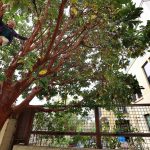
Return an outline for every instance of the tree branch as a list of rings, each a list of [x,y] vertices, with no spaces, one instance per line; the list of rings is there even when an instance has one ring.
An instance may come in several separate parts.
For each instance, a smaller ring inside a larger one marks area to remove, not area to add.
[[[46,56],[49,56],[49,53],[51,50],[55,40],[59,30],[59,27],[63,17],[64,8],[66,3],[67,3],[67,0],[62,0],[62,1],[61,5],[59,9],[59,13],[56,26],[54,32],[52,36],[52,39],[47,49]]]
[[[34,88],[33,88],[32,92],[28,95],[24,101],[17,106],[14,107],[13,110],[14,113],[18,113],[22,111],[22,109],[23,111],[25,107],[26,108],[29,104],[32,99],[40,92],[42,88],[36,87]]]

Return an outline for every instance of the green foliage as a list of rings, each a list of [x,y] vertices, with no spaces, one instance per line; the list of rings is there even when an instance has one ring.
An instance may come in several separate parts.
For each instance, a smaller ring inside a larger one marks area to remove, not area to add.
[[[1,71],[0,76],[0,82],[5,80],[5,77],[3,73]]]
[[[79,98],[83,100],[82,104],[90,106],[91,108],[98,104],[99,104],[108,109],[115,109],[116,105],[121,104],[127,105],[132,102],[132,93],[139,88],[134,77],[128,75],[121,70],[128,68],[130,58],[135,58],[144,54],[150,43],[149,36],[150,30],[150,23],[148,22],[146,26],[140,26],[140,22],[139,18],[142,12],[142,8],[136,8],[131,0],[69,0],[65,6],[65,12],[62,17],[57,35],[59,38],[60,33],[64,32],[64,35],[57,45],[58,38],[55,39],[51,49],[51,52],[48,59],[43,63],[33,70],[34,65],[38,62],[42,61],[43,56],[46,55],[47,47],[53,39],[52,36],[55,30],[58,19],[59,7],[62,1],[58,0],[51,0],[51,4],[48,10],[48,16],[46,22],[41,25],[40,32],[37,34],[36,39],[42,39],[43,35],[46,31],[50,31],[50,36],[45,40],[43,41],[43,45],[38,47],[24,56],[19,58],[17,67],[13,75],[13,79],[12,83],[16,83],[20,79],[27,80],[34,77],[34,81],[20,94],[24,97],[28,95],[34,86],[42,87],[42,91],[37,96],[40,100],[45,98],[48,100],[48,104],[54,103],[55,104],[74,104],[80,102]],[[22,35],[29,37],[31,34],[39,17],[43,15],[46,1],[40,0],[36,0],[36,4],[38,9],[38,15],[35,9],[35,7],[31,1],[27,0],[22,1],[18,0],[4,0],[2,1],[11,5],[10,10],[4,15],[5,21],[6,21],[12,18],[17,21],[17,26],[16,30]],[[18,41],[13,41],[13,45],[1,48],[0,55],[2,68],[1,69],[0,80],[4,80],[5,76],[4,72],[9,66],[13,59],[22,48]],[[53,56],[56,51],[58,56],[54,59],[54,64],[51,66],[49,75],[38,77],[38,72],[47,67],[51,64]],[[68,53],[72,55],[69,58],[65,59],[63,65],[57,70],[55,70],[63,56],[67,55]],[[60,102],[53,102],[53,97],[58,95],[61,96]],[[75,49],[72,45],[76,44],[79,38],[83,39]],[[67,102],[68,95],[73,97],[71,102]],[[64,31],[64,26],[69,21],[68,28]],[[25,75],[32,73],[29,79]],[[82,29],[85,31],[74,34]],[[64,46],[68,46],[64,50]]]
[[[35,119],[34,128],[33,126],[34,130],[40,130],[44,128],[48,131],[77,131],[77,129],[81,126],[82,122],[77,118],[77,116],[71,113],[62,112],[59,112],[55,113],[48,113],[50,114],[40,113],[36,114]],[[49,121],[46,121],[47,120]]]
[[[33,128],[34,131],[44,130],[49,131],[82,131],[83,126],[84,124],[84,120],[83,118],[79,119],[77,115],[72,113],[67,112],[57,112],[55,113],[47,113],[49,114],[41,113],[37,113],[34,119]],[[72,138],[73,137],[69,137],[61,136],[57,137],[51,136],[51,140],[48,141],[50,142],[49,146],[54,146],[56,147],[60,145],[62,146],[62,145],[66,146],[70,144],[68,143],[78,143],[78,141],[86,142],[89,138],[85,137],[76,136]],[[45,137],[41,137],[45,139],[47,138]],[[49,138],[50,140],[50,137]]]

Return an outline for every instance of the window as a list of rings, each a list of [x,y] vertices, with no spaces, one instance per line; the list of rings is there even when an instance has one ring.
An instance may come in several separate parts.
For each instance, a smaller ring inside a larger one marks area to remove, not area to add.
[[[143,66],[143,69],[146,75],[148,81],[150,84],[150,62],[146,62]]]
[[[127,113],[127,111],[126,107],[119,107],[117,108],[119,112],[123,113]]]
[[[126,132],[130,131],[130,125],[129,120],[121,119],[119,120],[117,120],[115,121],[116,127],[120,132]]]
[[[150,131],[150,114],[145,114],[147,115],[144,115],[149,129]]]
[[[143,87],[139,85],[138,81],[136,79],[135,84],[136,82],[136,87],[134,84],[133,89],[133,93],[132,97],[134,101],[135,101],[141,98],[142,96],[142,94],[141,89],[145,89]]]
[[[132,97],[134,101],[135,101],[141,98],[142,97],[142,93],[140,88],[138,92],[133,94]]]
[[[116,128],[118,131],[119,132],[129,132],[130,130],[130,124],[129,120],[121,119],[120,120],[116,120],[115,122],[116,126]],[[129,141],[129,137],[125,137],[126,140]]]
[[[109,122],[109,119],[106,117],[102,117],[101,120],[102,131],[105,132],[103,131],[108,132],[110,128]]]

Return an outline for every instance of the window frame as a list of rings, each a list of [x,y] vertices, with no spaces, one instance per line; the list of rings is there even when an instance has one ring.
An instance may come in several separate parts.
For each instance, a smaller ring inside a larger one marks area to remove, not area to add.
[[[143,98],[143,94],[141,90],[141,88],[140,88],[140,92],[133,93],[132,96],[133,101],[136,102],[142,99]],[[139,84],[139,81],[137,79],[136,77],[136,79],[138,82],[139,87],[141,87]]]
[[[150,63],[149,61],[146,61],[142,66],[142,68],[143,70],[148,83],[150,84],[150,75],[149,78],[144,67],[146,66],[146,64]],[[150,59],[150,58],[149,57],[149,59]]]
[[[144,117],[146,121],[147,125],[147,126],[150,132],[150,121],[148,121],[148,116],[150,118],[150,114],[145,114]],[[149,120],[150,120],[150,119],[149,119]]]

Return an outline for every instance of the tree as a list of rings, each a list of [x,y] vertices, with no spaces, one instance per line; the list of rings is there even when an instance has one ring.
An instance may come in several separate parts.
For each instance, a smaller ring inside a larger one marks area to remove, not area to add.
[[[1,82],[0,105],[0,128],[11,114],[18,114],[27,107],[28,107],[31,100],[36,96],[41,99],[46,98],[51,104],[51,97],[59,94],[62,98],[63,105],[66,103],[67,95],[71,95],[73,99],[70,104],[82,104],[91,106],[96,104],[100,104],[109,109],[119,103],[128,104],[132,101],[131,95],[133,91],[131,83],[134,78],[120,71],[127,66],[131,57],[134,58],[144,54],[144,50],[149,47],[149,38],[148,34],[150,30],[150,25],[140,26],[140,22],[138,18],[142,12],[142,8],[136,8],[134,4],[129,0],[91,0],[36,0],[36,11],[32,1],[26,0],[22,1],[14,0],[7,0],[11,6],[11,10],[5,14],[5,20],[12,17],[18,22],[18,32],[28,35],[29,39],[21,46],[15,41],[13,45],[1,48],[0,56],[1,62],[1,67],[0,78]],[[24,99],[22,103],[17,106],[12,104],[20,97]],[[76,101],[80,95],[83,99],[80,101]]]

